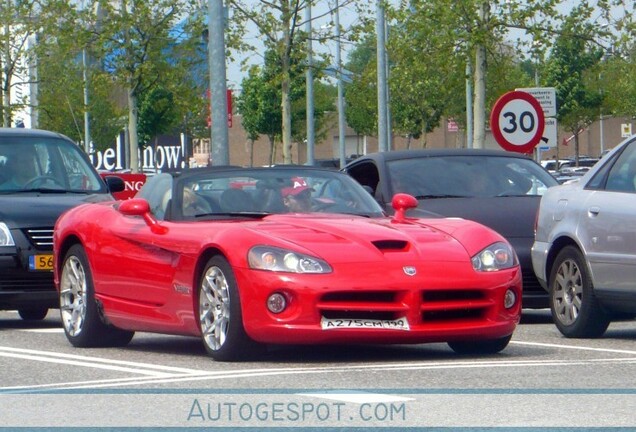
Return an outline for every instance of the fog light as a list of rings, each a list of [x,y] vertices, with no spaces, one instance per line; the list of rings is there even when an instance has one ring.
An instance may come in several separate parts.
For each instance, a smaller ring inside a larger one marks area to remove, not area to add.
[[[268,297],[267,302],[267,307],[269,311],[276,314],[280,313],[285,310],[287,306],[287,302],[285,296],[280,293],[273,293]]]
[[[515,305],[516,301],[516,296],[515,292],[511,289],[508,289],[505,294],[504,301],[504,308],[509,309]]]

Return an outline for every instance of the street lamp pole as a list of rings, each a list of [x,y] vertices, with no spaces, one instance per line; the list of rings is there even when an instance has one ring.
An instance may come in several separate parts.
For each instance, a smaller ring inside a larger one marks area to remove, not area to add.
[[[210,94],[211,116],[212,123],[211,128],[210,156],[212,165],[229,165],[229,136],[227,118],[227,99],[226,66],[224,30],[225,32],[225,15],[223,5],[223,0],[209,0],[208,28],[209,34],[208,46],[209,56]]]
[[[340,167],[342,168],[346,165],[345,132],[344,94],[342,75],[341,48],[340,20],[339,19],[339,1],[335,0],[335,12],[336,42],[337,46],[336,53],[337,82],[338,96],[338,117],[339,139],[339,151]]]
[[[87,154],[90,154],[91,148],[90,120],[89,105],[89,93],[88,70],[87,50],[85,47],[82,52],[83,71],[84,91],[84,124],[85,130],[84,147]]]
[[[386,68],[385,13],[384,13],[383,0],[376,0],[376,26],[377,48],[376,52],[377,64],[377,84],[378,106],[378,150],[381,152],[388,151],[388,136],[387,93],[386,87],[387,83]]]
[[[306,136],[307,140],[307,164],[312,166],[315,162],[314,157],[314,144],[315,136],[314,131],[315,127],[314,116],[314,102],[313,75],[312,36],[312,26],[311,1],[308,1],[306,7],[305,12],[307,39],[307,57],[306,80],[306,108],[307,112],[306,116],[306,126],[307,132]]]

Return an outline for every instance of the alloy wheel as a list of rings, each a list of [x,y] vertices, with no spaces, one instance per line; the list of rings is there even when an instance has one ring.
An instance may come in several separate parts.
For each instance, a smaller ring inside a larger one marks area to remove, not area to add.
[[[66,261],[62,271],[60,283],[60,308],[63,324],[65,329],[70,336],[76,336],[81,333],[86,316],[87,293],[86,286],[86,275],[81,261],[75,256],[70,256]]]
[[[206,272],[202,280],[199,298],[199,309],[200,323],[204,339],[207,346],[212,350],[217,350],[221,348],[226,341],[230,319],[230,305],[229,288],[227,280],[223,272],[219,267],[211,266]]]
[[[558,320],[566,325],[571,325],[578,319],[582,304],[583,289],[581,272],[577,264],[572,260],[564,260],[558,268],[556,275],[555,283],[553,287],[553,295],[554,309]]]

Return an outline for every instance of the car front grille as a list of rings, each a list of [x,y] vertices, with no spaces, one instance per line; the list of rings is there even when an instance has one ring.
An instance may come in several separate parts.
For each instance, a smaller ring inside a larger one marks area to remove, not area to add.
[[[36,249],[43,250],[51,250],[53,243],[53,227],[45,227],[43,228],[30,228],[25,230],[25,233],[30,242]]]
[[[468,323],[484,320],[489,309],[493,307],[495,303],[489,296],[487,290],[471,289],[428,289],[415,293],[404,291],[343,291],[327,293],[321,297],[318,306],[322,316],[332,319],[371,319],[394,320],[408,315],[412,317],[417,313],[420,322],[415,324],[422,326],[435,326],[441,323],[456,322]]]

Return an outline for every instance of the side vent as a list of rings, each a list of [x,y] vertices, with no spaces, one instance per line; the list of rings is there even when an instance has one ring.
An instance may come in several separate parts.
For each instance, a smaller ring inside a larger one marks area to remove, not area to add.
[[[408,241],[398,240],[380,240],[371,242],[380,250],[383,251],[402,251],[406,249],[408,245]]]

